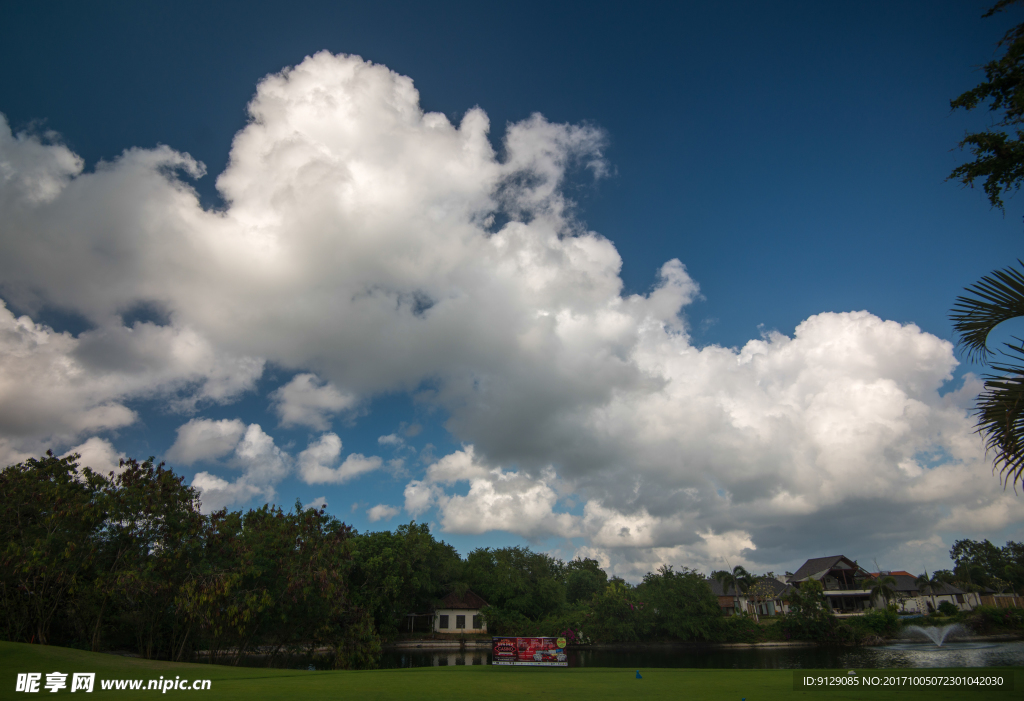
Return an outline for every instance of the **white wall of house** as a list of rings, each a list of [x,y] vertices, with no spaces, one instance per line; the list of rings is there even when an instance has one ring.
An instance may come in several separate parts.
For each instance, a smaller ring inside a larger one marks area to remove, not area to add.
[[[920,596],[906,598],[901,607],[898,613],[905,614],[927,614],[928,612],[927,605],[924,597]]]
[[[735,612],[745,612],[749,614],[766,615],[779,615],[783,613],[790,613],[789,605],[780,599],[755,601],[745,596],[739,596],[739,608],[735,608],[732,615],[739,615]]]
[[[955,605],[961,611],[974,609],[970,602],[969,594],[965,593],[958,596],[954,594],[936,595],[935,600],[935,607],[939,606],[943,601],[947,601]]]
[[[954,604],[960,611],[969,611],[974,609],[980,602],[977,594],[971,593],[958,594],[937,594],[933,597],[928,594],[921,594],[915,597],[907,598],[900,609],[900,613],[911,614],[921,614],[926,615],[937,609],[942,602],[947,601]],[[876,608],[885,608],[881,603],[876,603]]]
[[[434,627],[434,632],[456,634],[487,633],[486,623],[479,609],[440,609],[435,612]],[[474,627],[475,622],[478,626]]]

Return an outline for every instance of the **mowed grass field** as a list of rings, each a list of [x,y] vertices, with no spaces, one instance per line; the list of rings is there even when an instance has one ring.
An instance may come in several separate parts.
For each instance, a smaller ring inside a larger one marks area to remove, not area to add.
[[[362,700],[421,699],[456,700],[545,698],[550,700],[649,699],[748,701],[771,701],[784,699],[937,701],[944,699],[1024,699],[1024,669],[996,669],[946,670],[951,673],[988,673],[999,671],[1014,675],[1014,688],[940,688],[932,687],[872,688],[835,687],[794,691],[792,670],[749,670],[640,668],[642,679],[635,679],[636,669],[602,668],[518,668],[479,666],[456,666],[388,670],[316,672],[157,662],[55,647],[0,642],[0,699],[53,698],[70,694],[71,672],[96,672],[95,691],[87,696],[78,690],[72,698],[121,700],[166,698],[170,701],[221,701],[291,701],[299,699]],[[159,691],[101,690],[100,679],[141,679],[146,681],[160,678],[211,679],[211,690],[177,690]],[[68,688],[51,693],[41,687],[39,694],[16,693],[17,673],[32,672],[55,672],[68,673]],[[842,674],[843,670],[804,671],[800,674]],[[915,670],[889,670],[889,673],[911,673]]]

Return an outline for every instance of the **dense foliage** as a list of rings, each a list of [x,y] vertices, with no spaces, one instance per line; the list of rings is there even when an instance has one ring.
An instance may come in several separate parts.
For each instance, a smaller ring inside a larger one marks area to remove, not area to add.
[[[74,456],[59,459],[50,454],[0,471],[0,604],[3,608],[3,635],[6,640],[68,645],[93,649],[135,649],[146,658],[188,659],[197,648],[208,651],[210,661],[233,662],[259,645],[272,655],[301,648],[328,648],[334,665],[343,668],[372,665],[380,641],[367,606],[349,593],[355,532],[326,513],[298,508],[289,513],[268,506],[245,513],[220,511],[208,516],[200,514],[198,494],[170,470],[151,462],[122,461],[119,472],[104,477],[77,465]]]
[[[657,641],[753,642],[798,639],[845,645],[897,634],[900,622],[891,609],[840,622],[836,619],[818,582],[808,582],[787,596],[792,612],[782,617],[725,616],[703,573],[664,566],[635,585],[607,575],[594,559],[561,560],[523,547],[478,548],[462,559],[451,545],[435,539],[426,524],[403,524],[394,531],[359,533],[322,510],[265,506],[251,510],[201,514],[197,492],[161,463],[123,461],[118,472],[104,476],[78,466],[74,458],[49,455],[0,470],[0,638],[91,649],[133,650],[147,658],[209,661],[232,665],[257,652],[268,665],[299,655],[338,668],[374,667],[382,642],[411,633],[409,613],[428,614],[449,594],[471,590],[489,603],[483,610],[490,634],[563,635],[573,644]],[[1024,550],[1017,542],[1000,549],[987,542],[957,541],[951,553],[957,568],[934,576],[1016,587]],[[718,575],[756,599],[760,578],[738,568]],[[994,611],[977,616],[976,627],[1017,626],[1003,613]]]
[[[967,134],[958,146],[970,149],[973,160],[954,169],[949,177],[971,186],[979,178],[993,207],[1004,209],[1003,192],[1019,190],[1024,177],[1024,22],[1008,30],[1000,42],[1004,54],[985,65],[985,81],[951,101],[951,109],[971,110],[986,104],[992,113],[999,116],[991,127],[983,131]],[[1017,338],[1015,343],[1006,343],[1001,353],[1002,361],[988,364],[993,372],[984,376],[984,388],[974,407],[978,430],[986,438],[986,447],[993,455],[993,469],[998,471],[1004,486],[1024,483],[1024,343]],[[1024,273],[1015,266],[994,271],[967,288],[951,310],[951,319],[958,337],[958,347],[971,359],[987,362],[991,353],[987,344],[990,333],[1005,321],[1024,316]],[[983,16],[990,17],[1014,5],[1024,4],[1024,0],[1000,0]]]
[[[1009,541],[1001,548],[996,546],[989,541],[976,541],[968,539],[956,540],[950,551],[950,557],[954,562],[954,570],[941,570],[935,573],[935,577],[941,581],[950,583],[966,591],[978,591],[982,589],[991,589],[998,592],[1009,592],[1024,593],[1024,543]]]
[[[483,610],[491,633],[566,635],[574,643],[657,639],[710,640],[723,636],[719,604],[701,574],[664,567],[635,586],[608,576],[593,559],[562,560],[521,547],[475,549],[464,559],[449,545],[434,538],[425,524],[410,523],[390,532],[358,533],[323,510],[266,506],[252,510],[201,514],[198,493],[162,464],[124,460],[117,472],[104,476],[78,466],[75,456],[60,459],[51,454],[0,470],[0,602],[5,612],[0,633],[7,640],[100,649],[133,649],[146,658],[199,659],[231,664],[258,651],[271,664],[282,656],[317,652],[337,668],[372,667],[381,643],[410,631],[408,614],[431,612],[445,595],[473,590],[490,604]]]
[[[1003,209],[1002,193],[1008,190],[1017,190],[1024,179],[1024,134],[1020,131],[1024,121],[1024,24],[1018,24],[1007,31],[999,44],[1004,50],[1003,55],[984,65],[985,81],[951,101],[951,109],[972,110],[987,103],[989,110],[1002,116],[992,127],[981,132],[967,134],[959,144],[960,148],[968,148],[975,159],[954,169],[949,177],[972,186],[976,179],[983,179],[983,188],[992,206]],[[1000,0],[982,16],[990,17],[1015,4],[1020,4],[1022,0]]]

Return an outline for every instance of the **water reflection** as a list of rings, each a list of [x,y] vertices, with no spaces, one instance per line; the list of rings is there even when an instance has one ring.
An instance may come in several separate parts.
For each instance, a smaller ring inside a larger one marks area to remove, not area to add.
[[[436,651],[402,650],[386,650],[382,655],[380,664],[381,668],[401,668],[431,666],[475,665],[489,665],[491,660],[491,650],[478,650],[460,651],[454,650]]]
[[[844,669],[1016,666],[1024,666],[1024,641],[1010,642],[977,642],[947,643],[941,648],[928,644],[901,643],[878,647],[842,648],[803,647],[795,648],[695,648],[682,647],[569,650],[568,655],[569,667],[623,667],[646,668],[669,667],[692,668],[783,669]],[[491,650],[445,650],[437,651],[388,649],[382,654],[381,668],[463,665],[490,665]]]
[[[911,667],[916,668],[939,667],[976,667],[999,666],[1024,666],[1024,642],[1004,643],[969,642],[946,643],[940,647],[928,644],[896,644],[872,649],[878,663],[871,666],[884,667]]]

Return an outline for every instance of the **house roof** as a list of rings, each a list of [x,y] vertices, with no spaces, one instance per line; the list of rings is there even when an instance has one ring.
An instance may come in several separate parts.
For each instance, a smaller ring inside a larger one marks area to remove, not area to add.
[[[735,596],[734,586],[730,585],[727,590],[723,590],[722,583],[718,580],[711,578],[707,578],[706,581],[711,589],[713,594],[717,596]]]
[[[822,575],[842,560],[850,561],[842,555],[808,559],[790,578],[790,582],[801,581],[810,578],[815,575]]]
[[[772,589],[776,598],[780,596],[787,591],[792,589],[793,587],[774,578],[770,577],[763,577],[755,580],[756,583],[763,582],[767,582]],[[706,581],[711,589],[713,594],[717,596],[736,596],[734,587],[730,585],[727,590],[723,590],[722,583],[715,579],[709,577]]]
[[[463,596],[459,597],[456,592],[452,592],[442,599],[439,608],[448,609],[479,609],[489,605],[484,599],[470,590],[467,590]]]
[[[964,591],[948,583],[940,583],[935,586],[933,591],[928,593],[921,591],[920,586],[916,583],[917,577],[904,571],[893,571],[886,575],[879,573],[871,573],[871,577],[890,576],[897,581],[894,590],[902,592],[915,592],[921,595],[928,596],[932,594],[939,596],[957,594],[963,594]]]
[[[791,585],[783,582],[773,577],[758,578],[757,583],[765,582],[771,588],[777,598],[786,592],[795,589]]]
[[[875,573],[871,573],[871,577],[876,580],[886,577],[892,577],[896,583],[893,589],[899,592],[919,592],[919,587],[916,583],[917,577],[903,572],[894,571],[887,574]]]
[[[967,592],[949,583],[941,583],[936,589],[935,594],[938,595],[963,594]]]

